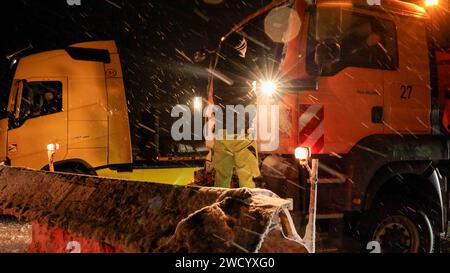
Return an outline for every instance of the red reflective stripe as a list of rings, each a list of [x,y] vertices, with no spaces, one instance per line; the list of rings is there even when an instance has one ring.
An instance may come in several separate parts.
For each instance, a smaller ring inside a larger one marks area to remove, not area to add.
[[[319,140],[315,143],[311,149],[311,153],[313,154],[317,154],[321,152],[322,152],[322,151],[324,147],[324,135],[322,135]]]
[[[319,126],[323,120],[324,116],[323,106],[317,113],[307,124],[304,128],[300,130],[299,135],[299,143],[303,143],[307,141],[310,136]],[[305,115],[305,112],[301,113]]]
[[[321,119],[317,118],[317,116],[316,116],[311,119],[311,121],[300,131],[299,136],[299,143],[303,143],[307,141],[311,134],[318,128],[322,121]]]
[[[316,154],[322,152],[324,148],[324,133],[323,128],[324,112],[324,108],[323,106],[317,111],[317,108],[312,108],[311,105],[300,105],[299,108],[300,115],[299,118],[299,123],[302,118],[304,119],[308,119],[307,115],[314,114],[303,128],[299,128],[299,133],[298,140],[299,146],[306,146],[311,148],[311,153]]]

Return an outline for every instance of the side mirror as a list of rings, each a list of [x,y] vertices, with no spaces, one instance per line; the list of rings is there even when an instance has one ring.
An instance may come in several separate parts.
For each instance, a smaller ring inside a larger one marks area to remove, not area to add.
[[[341,53],[341,48],[340,44],[336,41],[332,39],[328,39],[323,41],[316,46],[315,55],[315,63],[320,67],[324,67],[329,66],[340,61]]]
[[[9,69],[13,69],[15,65],[16,65],[18,61],[17,58],[12,58],[10,61]]]
[[[9,115],[8,113],[8,126],[9,130],[15,129],[21,127],[27,120],[27,118],[19,117],[20,118],[15,118],[15,116],[13,114]]]
[[[20,59],[20,55],[24,52],[30,49],[33,49],[33,45],[31,44],[29,44],[28,47],[25,48],[18,51],[7,56],[6,57],[7,60],[10,61],[10,69],[11,69],[17,64],[19,59]]]

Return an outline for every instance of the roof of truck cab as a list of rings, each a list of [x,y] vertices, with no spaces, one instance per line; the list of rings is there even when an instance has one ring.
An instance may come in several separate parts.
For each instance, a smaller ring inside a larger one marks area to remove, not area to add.
[[[71,45],[69,47],[85,48],[90,49],[101,49],[108,50],[110,54],[114,54],[118,53],[117,47],[115,41],[110,40],[108,41],[96,41],[84,42]]]
[[[65,62],[63,58],[72,58],[65,49],[57,49],[33,54],[20,58],[20,60],[16,72],[15,77],[19,78],[28,77],[33,77],[54,75],[55,64],[61,68]],[[118,53],[115,41],[94,41],[92,42],[87,42],[70,45],[68,48],[97,49],[106,50],[111,54]],[[93,71],[86,71],[86,65],[90,64],[86,62],[83,67],[83,69],[71,69],[72,73],[78,70],[77,74],[83,73],[87,75]],[[59,75],[66,75],[68,72],[67,67],[58,71]],[[90,65],[100,62],[91,63]]]
[[[70,45],[69,47],[81,48],[90,49],[98,49],[107,50],[111,54],[117,54],[118,52],[117,47],[115,41],[91,41],[89,42],[84,42]],[[62,54],[66,54],[65,50],[63,49],[55,49],[57,50],[52,50],[40,52],[26,56],[22,57],[21,60],[39,60],[46,59],[58,56]]]
[[[403,1],[393,0],[338,0],[340,1],[332,0],[318,0],[317,3],[318,6],[343,6],[348,5],[357,8],[365,9],[374,11],[378,12],[395,14],[398,15],[409,16],[428,17],[425,9],[419,5]],[[380,4],[376,4],[378,1]]]

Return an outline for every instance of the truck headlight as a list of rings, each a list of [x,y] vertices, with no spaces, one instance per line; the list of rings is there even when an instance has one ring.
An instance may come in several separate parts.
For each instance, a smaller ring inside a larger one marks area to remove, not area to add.
[[[300,164],[304,165],[307,164],[308,161],[311,155],[311,149],[307,147],[299,147],[295,149],[295,157],[298,161],[299,159]]]
[[[276,92],[277,88],[277,84],[273,81],[262,81],[261,84],[261,89],[262,93],[268,96],[271,96]]]
[[[60,149],[60,145],[58,144],[48,144],[47,147],[47,151],[52,152],[54,152]]]
[[[271,97],[274,95],[278,88],[276,82],[272,81],[261,81],[259,85],[260,86],[256,86],[256,82],[253,82],[253,88],[257,88],[265,95]]]
[[[439,4],[439,0],[425,0],[425,7],[435,6]]]
[[[194,97],[193,102],[193,106],[196,111],[201,111],[203,107],[203,101],[202,97]]]

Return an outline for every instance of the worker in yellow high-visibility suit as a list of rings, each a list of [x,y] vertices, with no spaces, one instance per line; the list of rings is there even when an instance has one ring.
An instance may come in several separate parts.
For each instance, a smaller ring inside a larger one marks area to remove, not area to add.
[[[255,188],[255,184],[254,179],[260,176],[257,148],[252,129],[255,116],[249,118],[243,114],[246,118],[245,123],[245,128],[238,128],[230,123],[236,121],[227,116],[227,107],[239,105],[245,107],[255,102],[255,96],[254,91],[248,83],[248,77],[250,68],[246,59],[247,43],[246,39],[238,35],[236,35],[230,39],[222,52],[222,57],[217,68],[217,72],[221,74],[220,79],[215,80],[214,85],[215,105],[219,105],[223,112],[223,120],[219,121],[217,117],[216,118],[216,128],[223,128],[217,130],[213,148],[212,163],[215,170],[215,186],[220,187],[229,188],[234,170],[235,170],[239,180],[239,187]],[[222,126],[217,126],[220,122]]]
[[[230,187],[230,183],[232,178],[234,168],[235,168],[239,181],[239,186],[242,187],[254,188],[255,186],[254,178],[259,177],[260,173],[257,152],[256,142],[248,137],[244,139],[226,139],[220,140],[216,139],[214,142],[213,155],[213,164],[215,171],[215,186],[227,188]],[[238,137],[235,135],[230,135],[227,137]]]

